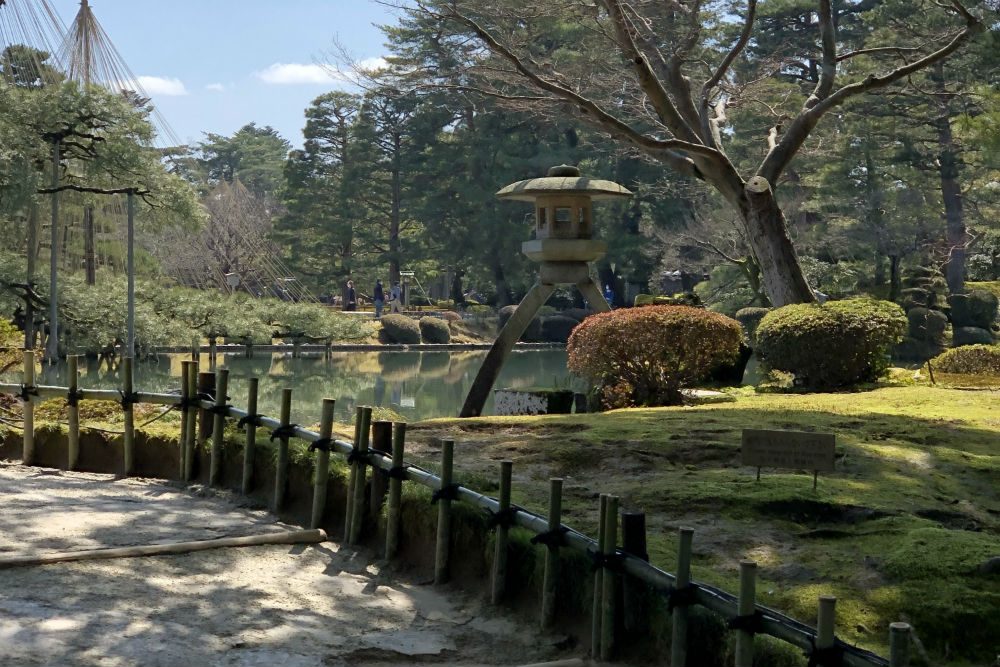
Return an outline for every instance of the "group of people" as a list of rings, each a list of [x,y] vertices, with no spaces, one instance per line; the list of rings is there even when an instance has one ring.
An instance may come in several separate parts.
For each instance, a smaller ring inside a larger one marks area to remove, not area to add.
[[[372,300],[375,310],[375,317],[380,319],[386,304],[386,294],[381,280],[377,278],[372,295]],[[402,298],[402,292],[398,281],[393,283],[389,291],[389,296],[388,300],[390,312],[397,313],[401,312]],[[358,299],[353,280],[348,280],[346,298],[343,309],[346,311],[357,311]]]

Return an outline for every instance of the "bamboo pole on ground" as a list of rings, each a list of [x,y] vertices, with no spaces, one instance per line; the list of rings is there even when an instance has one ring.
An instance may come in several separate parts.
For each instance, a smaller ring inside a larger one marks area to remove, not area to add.
[[[555,545],[546,545],[544,560],[541,620],[541,629],[546,630],[551,628],[554,622],[559,570],[559,547]],[[562,488],[563,480],[559,478],[551,478],[550,483],[550,498],[548,520],[548,534],[555,534],[561,527]]]
[[[397,475],[390,478],[389,484],[385,555],[387,560],[394,557],[398,551],[399,527],[401,507],[402,479]],[[402,472],[404,464],[404,455],[406,423],[395,423],[394,428],[392,447],[392,468]]]
[[[492,575],[491,600],[495,606],[503,600],[506,588],[506,577],[508,553],[508,542],[509,526],[505,519],[511,505],[512,469],[512,461],[501,461],[499,495],[499,507],[498,514],[505,518],[499,521],[496,528],[495,547]]]
[[[257,425],[253,419],[256,415],[257,411],[259,380],[254,377],[248,379],[248,391],[247,414],[251,419],[246,422],[246,437],[243,461],[243,470],[241,490],[244,495],[249,494],[252,488],[253,480],[253,472]]]
[[[434,584],[440,584],[446,583],[449,577],[450,565],[451,516],[451,501],[447,496],[447,491],[453,483],[453,472],[454,440],[442,440],[442,457],[440,490],[445,494],[438,501],[438,518],[435,557],[435,569]]]
[[[602,613],[603,578],[604,574],[603,569],[599,568],[595,571],[594,580],[594,588],[592,606],[591,651],[592,658],[596,659],[600,656]],[[608,499],[608,494],[601,494],[599,501],[599,511],[598,532],[596,548],[598,553],[604,554],[606,542],[606,511]]]
[[[26,465],[31,465],[34,459],[35,443],[34,418],[34,405],[30,393],[33,389],[35,384],[35,374],[34,355],[32,350],[28,349],[23,351],[23,370],[22,383],[26,391],[22,407],[24,428],[23,437],[22,462]]]
[[[377,521],[384,503],[388,485],[388,475],[383,469],[373,468],[369,502],[369,515],[373,523]],[[371,449],[391,456],[392,446],[392,421],[380,421],[372,422],[371,433]]]
[[[278,439],[278,447],[275,472],[275,483],[273,509],[276,513],[283,509],[287,483],[289,459],[289,439],[287,435],[281,435]],[[284,429],[290,425],[292,394],[291,388],[284,388],[282,392],[280,411],[280,426]]]
[[[615,646],[616,578],[614,572],[609,569],[605,568],[602,585],[601,659],[605,661],[611,660]],[[617,526],[619,507],[619,498],[615,496],[609,496],[606,509],[605,528],[605,545],[604,556],[606,561],[615,555],[617,547]]]
[[[198,410],[192,406],[189,412],[184,442],[185,454],[184,458],[185,466],[183,479],[186,483],[193,479],[194,465],[197,449]],[[188,385],[188,396],[192,399],[196,398],[199,378],[199,361],[189,361],[189,370],[187,379]]]
[[[687,632],[689,616],[688,607],[684,604],[678,604],[673,608],[672,620],[671,658],[670,663],[671,667],[685,667],[687,659]],[[692,547],[694,530],[690,528],[681,528],[679,532],[678,562],[675,586],[675,590],[685,589],[691,582],[691,565]]]
[[[133,384],[133,358],[126,357],[122,360],[123,378],[123,397],[122,401],[124,414],[124,433],[123,438],[124,468],[123,473],[126,477],[131,475],[134,470],[135,446],[133,396],[134,389]]]
[[[740,586],[738,604],[738,616],[743,617],[749,617],[756,611],[755,592],[757,564],[753,561],[740,561]],[[754,650],[754,633],[746,630],[738,630],[736,636],[735,667],[752,667]]]
[[[68,428],[67,445],[68,449],[67,470],[75,470],[78,464],[79,456],[79,410],[77,392],[79,388],[79,372],[78,367],[79,359],[78,355],[69,355],[67,359],[67,376],[68,392],[73,398],[67,397],[68,406],[67,410]]]
[[[353,510],[357,473],[356,466],[351,463],[346,494],[345,523],[343,541],[350,544],[351,529],[353,518]],[[354,436],[352,445],[355,452],[359,450],[363,417],[363,406],[356,406],[355,411]]]
[[[329,474],[329,466],[330,456],[329,445],[317,448],[313,501],[310,528],[317,528],[321,525],[325,509]],[[329,441],[332,435],[332,429],[335,405],[335,399],[323,399],[319,439]]]
[[[353,545],[359,543],[364,524],[364,520],[366,481],[368,465],[366,459],[368,452],[372,411],[372,407],[364,407],[362,411],[362,419],[360,427],[360,438],[357,451],[358,458],[355,462],[356,477],[354,481],[354,495],[352,505],[352,513],[349,543]]]
[[[181,364],[181,421],[179,443],[179,479],[185,480],[185,473],[187,465],[187,456],[188,454],[186,444],[188,425],[191,414],[191,409],[188,404],[190,400],[189,383],[189,379],[192,361],[184,360]]]
[[[903,622],[895,622],[890,624],[890,667],[909,667],[910,661],[910,652],[911,626]]]
[[[228,382],[229,370],[221,369],[216,371],[216,383],[215,406],[210,464],[209,485],[217,485],[220,480],[223,464],[223,457],[225,422],[225,415],[223,411],[227,403]]]

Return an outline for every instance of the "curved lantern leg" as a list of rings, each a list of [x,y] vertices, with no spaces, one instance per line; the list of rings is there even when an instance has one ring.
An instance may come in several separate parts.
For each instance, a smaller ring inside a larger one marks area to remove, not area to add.
[[[595,312],[606,312],[611,310],[611,306],[607,302],[597,283],[592,278],[577,284],[577,287]]]

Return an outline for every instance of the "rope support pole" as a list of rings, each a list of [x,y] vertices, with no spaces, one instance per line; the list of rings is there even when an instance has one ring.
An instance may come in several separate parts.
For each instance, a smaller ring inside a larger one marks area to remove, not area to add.
[[[405,474],[404,463],[404,458],[406,423],[395,423],[394,428],[392,446],[392,454],[389,485],[386,530],[385,559],[390,559],[394,557],[398,550],[403,475]]]
[[[219,485],[223,463],[223,456],[225,425],[225,414],[227,399],[229,373],[228,369],[217,369],[216,374],[216,392],[213,412],[214,418],[210,464],[209,485]]]
[[[615,645],[615,630],[616,590],[617,579],[614,571],[609,568],[605,567],[602,584],[601,654],[601,660],[610,661],[614,653]],[[606,540],[603,552],[606,564],[616,554],[617,546],[617,526],[619,507],[619,497],[609,495],[605,515],[605,532]]]
[[[259,383],[258,378],[254,377],[248,380],[247,414],[249,418],[245,423],[246,435],[243,460],[243,470],[241,488],[243,495],[248,495],[252,489],[253,483],[253,473],[257,425],[256,420],[257,410]]]
[[[133,378],[133,357],[125,357],[122,361],[122,382],[123,386],[122,393],[122,404],[124,415],[123,455],[123,474],[127,477],[134,473],[135,451],[134,418],[134,405],[136,398],[134,394]]]
[[[67,378],[68,382],[67,413],[68,428],[67,437],[67,470],[74,470],[78,467],[79,453],[79,441],[80,433],[78,397],[79,383],[79,356],[70,354],[67,358]]]
[[[448,581],[450,573],[451,508],[452,498],[454,444],[454,440],[443,440],[442,445],[440,486],[437,493],[438,503],[438,518],[435,557],[435,565],[434,584],[442,584]]]
[[[188,482],[193,480],[195,465],[195,459],[197,455],[197,435],[199,419],[199,411],[192,406],[189,410],[185,433],[183,437],[184,455],[184,468],[183,481]],[[193,402],[196,396],[199,378],[199,363],[196,359],[188,362],[187,392],[189,401]]]
[[[688,604],[676,604],[677,598],[672,598],[672,633],[670,666],[675,667],[685,667],[687,660],[687,632],[689,616]],[[680,591],[690,592],[689,587],[691,583],[691,564],[694,529],[681,527],[679,532],[678,561],[675,592]]]
[[[541,619],[541,629],[546,630],[551,629],[554,623],[557,594],[557,584],[559,572],[559,546],[556,542],[546,546],[544,556],[544,564]],[[561,526],[562,488],[563,479],[553,477],[550,481],[550,487],[548,523],[549,535],[557,534]]]
[[[594,579],[591,636],[591,657],[596,659],[600,656],[601,638],[603,582],[604,573],[603,569],[599,568],[595,570]],[[608,503],[608,494],[601,494],[599,499],[598,518],[598,537],[596,547],[597,552],[604,553],[606,545],[606,510]]]
[[[367,466],[372,408],[365,406],[362,410],[362,417],[360,427],[360,438],[357,449],[353,454],[355,459],[353,468],[358,472],[354,481],[351,525],[349,543],[353,545],[359,544],[364,524]]]
[[[346,496],[344,543],[350,543],[350,537],[352,533],[353,509],[355,493],[355,489],[357,481],[357,469],[355,465],[351,464]],[[354,436],[353,440],[352,451],[358,451],[360,445],[362,424],[363,420],[363,406],[356,406],[355,411]]]
[[[24,425],[22,456],[22,462],[26,465],[31,465],[34,459],[35,443],[34,414],[34,403],[31,397],[35,390],[35,362],[33,350],[27,349],[23,351],[22,398],[22,405]]]
[[[287,433],[290,425],[292,396],[291,388],[284,388],[282,392],[280,411],[280,434],[278,438],[278,448],[276,462],[273,508],[276,513],[283,510],[286,492],[289,460],[289,437]]]
[[[756,610],[756,581],[757,563],[745,560],[740,562],[740,576],[738,606],[738,619],[752,619]],[[735,656],[735,667],[753,667],[754,639],[755,630],[751,628],[737,629]],[[730,626],[735,627],[731,621]]]
[[[495,605],[500,604],[506,591],[506,573],[507,569],[509,529],[512,522],[506,518],[510,511],[511,505],[512,470],[513,465],[512,461],[507,460],[500,463],[499,509],[496,515],[498,519],[496,523],[495,550],[492,571],[491,594],[491,602]]]
[[[335,399],[323,399],[319,439],[309,447],[316,451],[316,460],[314,488],[310,528],[317,528],[321,525],[325,509],[329,474],[330,450],[329,443],[332,433],[335,405]]]

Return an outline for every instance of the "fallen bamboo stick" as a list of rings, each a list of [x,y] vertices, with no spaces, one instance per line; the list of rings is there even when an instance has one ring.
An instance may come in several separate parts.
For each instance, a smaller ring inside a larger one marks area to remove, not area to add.
[[[276,533],[174,543],[50,553],[35,555],[0,558],[0,569],[7,569],[75,561],[126,558],[187,553],[221,548],[289,544],[312,544],[327,541],[327,535],[322,529],[286,531]]]

